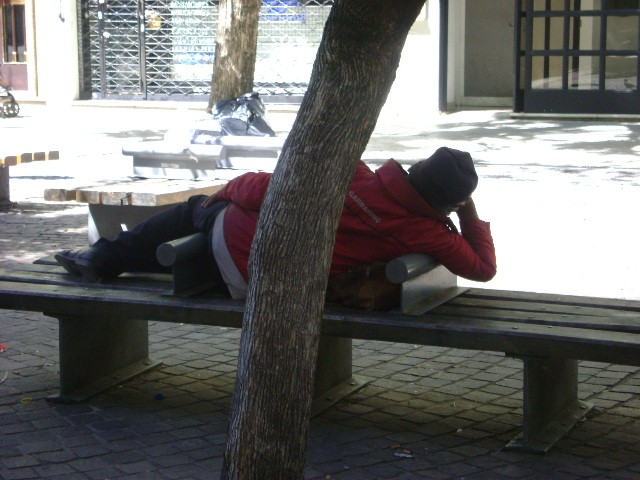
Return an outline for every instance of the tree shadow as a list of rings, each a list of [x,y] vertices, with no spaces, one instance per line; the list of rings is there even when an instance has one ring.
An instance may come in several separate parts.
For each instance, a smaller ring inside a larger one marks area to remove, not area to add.
[[[563,159],[563,163],[581,165],[580,154],[599,155],[634,155],[640,133],[640,123],[602,120],[553,120],[536,118],[532,119],[512,118],[507,113],[501,112],[489,116],[485,114],[477,120],[456,121],[453,113],[451,120],[440,121],[429,129],[423,128],[410,133],[373,135],[370,146],[374,149],[385,142],[391,142],[402,146],[403,150],[418,151],[428,146],[454,144],[461,147],[469,143],[468,150],[485,153],[516,150],[528,154],[530,159],[534,152],[532,146],[543,146],[547,149],[558,153]],[[479,162],[490,162],[490,158],[483,156],[477,158]]]
[[[30,263],[40,258],[52,255],[59,250],[66,249],[84,248],[88,245],[87,228],[87,205],[70,204],[22,203],[14,203],[0,210],[0,228],[2,232],[0,239],[0,265],[7,266],[18,263]]]

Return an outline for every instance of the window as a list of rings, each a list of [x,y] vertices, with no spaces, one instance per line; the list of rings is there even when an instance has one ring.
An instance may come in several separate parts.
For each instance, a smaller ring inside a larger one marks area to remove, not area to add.
[[[608,9],[636,9],[640,8],[640,1],[636,0],[609,0],[608,5]]]
[[[27,55],[25,37],[25,0],[3,0],[1,5],[2,13],[3,55],[4,63],[25,63]]]

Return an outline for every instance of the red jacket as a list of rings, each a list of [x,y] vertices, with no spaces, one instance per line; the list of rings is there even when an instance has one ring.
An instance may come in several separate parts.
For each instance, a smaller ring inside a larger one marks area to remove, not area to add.
[[[450,219],[439,214],[419,195],[409,182],[405,171],[397,161],[389,160],[374,173],[364,163],[360,161],[348,190],[340,220],[332,259],[331,276],[359,265],[369,264],[376,260],[387,261],[408,253],[425,253],[433,256],[454,274],[476,281],[488,281],[496,274],[496,259],[489,223],[477,219],[461,221],[461,235],[456,229]],[[248,281],[248,260],[261,206],[271,175],[267,173],[248,173],[229,182],[215,197],[232,202],[225,216],[225,238],[230,254],[243,277]]]

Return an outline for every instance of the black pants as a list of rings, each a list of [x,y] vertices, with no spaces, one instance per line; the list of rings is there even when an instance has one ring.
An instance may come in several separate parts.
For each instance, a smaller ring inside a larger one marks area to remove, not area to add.
[[[202,204],[208,196],[202,195],[197,195],[191,197],[186,201],[146,219],[131,230],[121,232],[114,240],[100,239],[92,247],[109,260],[107,268],[114,276],[124,272],[166,272],[170,270],[160,265],[156,257],[156,250],[160,244],[199,232],[205,233],[209,242],[209,246],[206,256],[202,261],[208,261],[212,269],[212,278],[218,285],[226,287],[212,253],[211,246],[211,238],[212,230],[216,216],[230,203],[223,201],[217,202],[208,208],[204,208]]]

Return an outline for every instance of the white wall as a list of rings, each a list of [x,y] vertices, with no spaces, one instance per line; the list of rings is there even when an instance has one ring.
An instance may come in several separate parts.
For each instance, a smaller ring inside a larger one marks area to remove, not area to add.
[[[37,69],[37,93],[40,100],[44,100],[48,106],[66,106],[79,97],[79,80],[76,0],[48,0],[34,2],[36,33]]]
[[[439,48],[438,44],[439,36],[439,0],[428,0],[412,28],[405,44],[396,77],[386,103],[382,110],[378,123],[379,127],[398,125],[405,127],[415,125],[417,129],[425,120],[438,114],[438,78]]]

